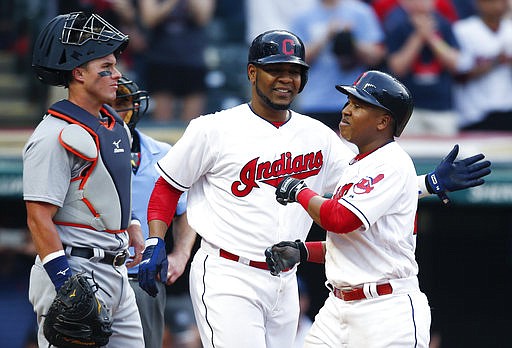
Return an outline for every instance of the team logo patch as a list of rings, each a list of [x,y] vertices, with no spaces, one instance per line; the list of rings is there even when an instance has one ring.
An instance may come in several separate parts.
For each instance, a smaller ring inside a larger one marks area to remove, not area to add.
[[[365,194],[369,193],[374,189],[374,185],[376,184],[384,178],[384,174],[378,174],[375,178],[369,177],[368,176],[363,178],[357,183],[353,186],[353,190],[355,194]]]

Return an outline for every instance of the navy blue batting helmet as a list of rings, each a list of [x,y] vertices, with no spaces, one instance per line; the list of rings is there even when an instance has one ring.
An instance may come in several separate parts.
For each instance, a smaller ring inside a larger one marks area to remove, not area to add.
[[[302,67],[300,92],[302,91],[307,82],[309,66],[305,61],[305,48],[301,39],[291,32],[283,30],[271,30],[258,35],[253,41],[250,47],[248,57],[248,64],[263,65],[279,63],[288,63],[297,64]]]
[[[412,114],[413,108],[413,100],[410,91],[399,81],[395,77],[380,71],[371,70],[364,73],[350,86],[336,85],[336,89],[347,95],[351,95],[368,103],[384,109],[389,112],[395,121],[395,127],[394,136],[399,137],[404,129]]]

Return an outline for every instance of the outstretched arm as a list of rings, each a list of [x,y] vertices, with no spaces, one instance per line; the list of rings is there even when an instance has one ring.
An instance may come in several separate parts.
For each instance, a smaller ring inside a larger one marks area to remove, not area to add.
[[[448,204],[450,201],[446,193],[466,189],[484,184],[484,177],[491,173],[491,162],[487,160],[483,161],[485,157],[482,153],[457,161],[455,161],[459,151],[459,146],[457,143],[450,152],[438,165],[432,172],[421,178],[424,182],[428,193],[433,194],[437,194],[444,204]],[[420,182],[420,198],[427,196],[426,192],[421,192],[422,183]]]

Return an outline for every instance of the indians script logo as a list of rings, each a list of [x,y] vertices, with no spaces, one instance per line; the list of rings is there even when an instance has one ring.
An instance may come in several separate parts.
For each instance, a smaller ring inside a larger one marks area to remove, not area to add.
[[[333,198],[338,200],[342,197],[346,195],[352,187],[355,194],[365,194],[369,193],[374,189],[374,185],[380,181],[384,178],[384,174],[379,174],[374,178],[368,176],[363,178],[356,184],[350,183],[344,185],[339,188],[338,189],[333,197]]]
[[[284,176],[292,175],[298,179],[304,179],[318,174],[323,165],[323,156],[321,151],[298,155],[293,158],[291,152],[282,153],[281,157],[273,162],[264,162],[258,163],[259,157],[250,160],[241,170],[239,176],[240,180],[232,183],[231,188],[232,193],[238,197],[242,197],[246,196],[251,192],[253,188],[259,188],[258,183],[263,183],[277,188],[278,183],[282,180]]]

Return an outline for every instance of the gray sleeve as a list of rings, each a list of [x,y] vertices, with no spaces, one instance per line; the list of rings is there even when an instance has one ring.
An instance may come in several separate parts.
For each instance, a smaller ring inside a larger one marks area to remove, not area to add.
[[[23,196],[24,200],[47,202],[55,205],[61,207],[64,200],[72,177],[77,174],[78,158],[67,151],[59,142],[59,136],[60,132],[68,123],[51,117],[46,117],[38,126],[27,142],[23,150]]]

